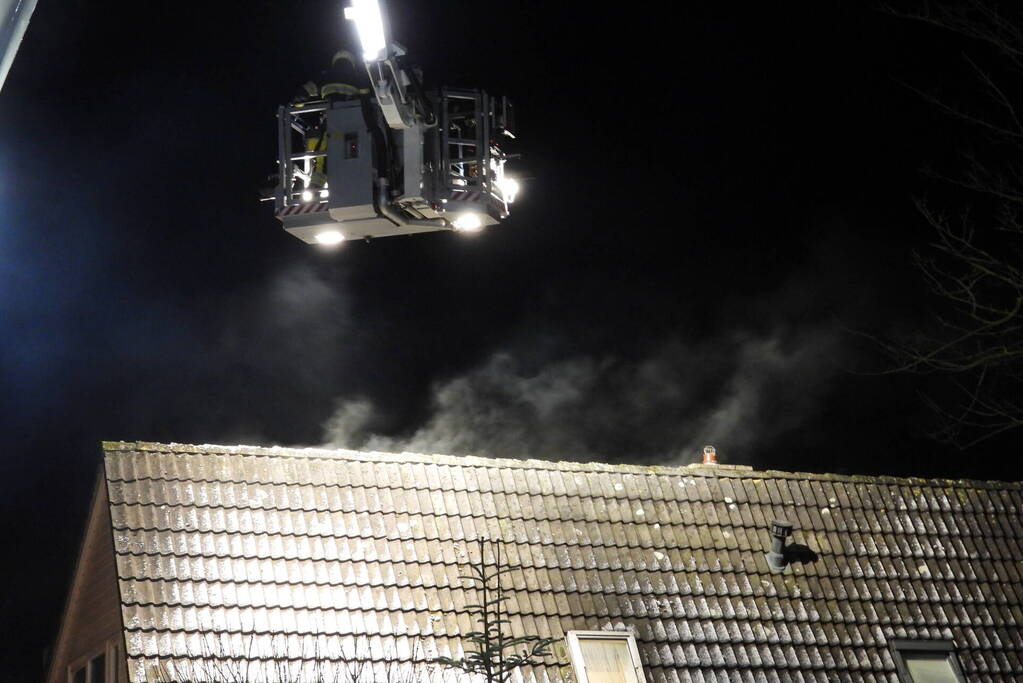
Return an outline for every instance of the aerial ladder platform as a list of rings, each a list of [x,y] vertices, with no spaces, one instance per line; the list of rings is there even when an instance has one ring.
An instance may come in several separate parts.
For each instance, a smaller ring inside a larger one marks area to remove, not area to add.
[[[386,21],[377,0],[353,0],[344,15],[355,23],[362,46],[362,60],[371,86],[362,96],[295,102],[278,108],[278,178],[273,197],[275,214],[287,232],[310,244],[335,245],[345,241],[446,230],[473,233],[507,218],[519,188],[517,181],[506,174],[507,144],[515,138],[513,108],[507,97],[494,97],[479,89],[423,89],[419,71],[410,64],[402,47],[387,38]],[[326,184],[314,183],[318,159],[325,159]],[[326,144],[309,144],[325,135]]]

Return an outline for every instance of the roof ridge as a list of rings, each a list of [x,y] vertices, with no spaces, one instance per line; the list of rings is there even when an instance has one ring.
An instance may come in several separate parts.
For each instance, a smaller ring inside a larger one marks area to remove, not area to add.
[[[102,441],[102,447],[105,453],[148,451],[190,454],[207,454],[347,460],[365,462],[387,462],[456,465],[472,465],[482,467],[536,469],[576,472],[617,472],[627,474],[646,474],[754,479],[799,479],[881,484],[914,485],[936,487],[963,487],[1023,490],[1023,482],[1013,481],[911,477],[789,471],[769,469],[756,471],[752,466],[727,464],[705,465],[700,462],[682,465],[646,465],[511,458],[499,458],[470,455],[462,456],[405,452],[399,453],[326,448],[321,446],[309,447],[197,444],[168,443],[144,441]]]

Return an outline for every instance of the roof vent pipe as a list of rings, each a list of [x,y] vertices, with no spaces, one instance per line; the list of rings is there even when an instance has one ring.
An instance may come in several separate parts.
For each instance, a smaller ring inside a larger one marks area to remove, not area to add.
[[[766,553],[767,562],[772,572],[783,572],[789,562],[784,551],[786,550],[785,544],[786,540],[791,534],[794,526],[788,521],[776,519],[771,524],[770,531],[772,538],[771,550]]]
[[[703,465],[717,465],[716,451],[715,447],[711,445],[706,445],[703,449]]]

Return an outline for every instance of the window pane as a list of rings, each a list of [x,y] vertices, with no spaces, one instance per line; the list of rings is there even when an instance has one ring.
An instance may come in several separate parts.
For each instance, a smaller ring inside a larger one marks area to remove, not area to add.
[[[89,683],[106,683],[105,674],[105,655],[100,654],[89,661]]]
[[[589,683],[638,683],[638,678],[629,648],[628,640],[624,639],[602,639],[580,638],[579,645],[584,661],[586,676]]]
[[[906,652],[904,656],[906,665],[911,678],[914,683],[960,683],[945,653],[937,654]]]

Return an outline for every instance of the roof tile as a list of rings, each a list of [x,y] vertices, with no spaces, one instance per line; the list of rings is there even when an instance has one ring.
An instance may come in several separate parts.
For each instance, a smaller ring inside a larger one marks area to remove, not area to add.
[[[634,627],[651,681],[888,681],[894,670],[885,642],[898,635],[955,639],[968,671],[1003,677],[1019,673],[1023,615],[1016,586],[1023,578],[1020,561],[1023,496],[1019,485],[746,472],[709,468],[655,469],[597,465],[278,449],[116,444],[107,448],[106,472],[129,655],[171,657],[186,663],[205,632],[217,632],[223,648],[239,648],[254,629],[261,647],[270,647],[269,632],[293,651],[319,634],[366,638],[372,651],[408,659],[413,640],[432,653],[458,650],[458,635],[474,627],[463,608],[472,597],[460,577],[477,537],[504,538],[512,572],[508,606],[515,629],[561,635],[565,630]],[[763,557],[770,540],[766,528],[776,516],[796,523],[794,540],[818,552],[818,560],[772,576]],[[557,669],[542,669],[531,680],[557,680]]]

